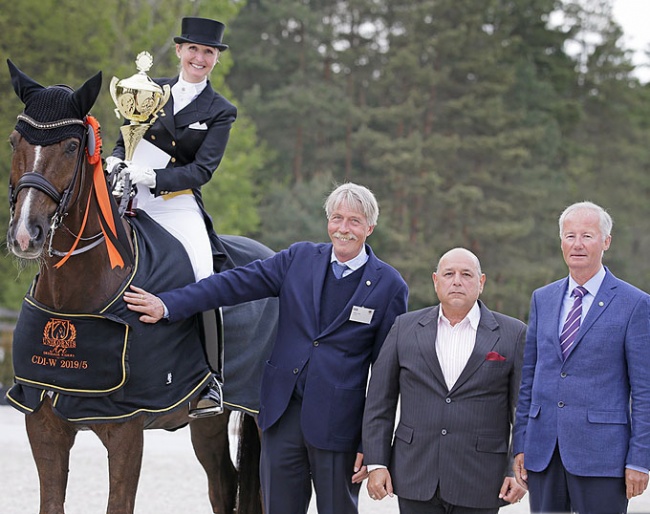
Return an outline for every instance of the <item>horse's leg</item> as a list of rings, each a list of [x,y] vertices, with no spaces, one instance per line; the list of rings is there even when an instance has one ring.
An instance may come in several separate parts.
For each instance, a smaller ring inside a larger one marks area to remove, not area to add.
[[[239,497],[238,514],[262,514],[263,511],[260,485],[259,466],[261,451],[261,432],[258,427],[255,416],[244,414],[241,421],[240,428],[239,453]]]
[[[142,463],[143,445],[144,416],[139,416],[123,423],[100,424],[91,426],[107,450],[109,465],[109,492],[107,514],[133,514],[135,501]]]
[[[32,452],[37,469],[40,487],[40,514],[64,514],[64,505],[68,476],[70,451],[74,443],[75,436],[77,431],[74,425],[60,418],[53,412],[50,399],[46,398],[39,410],[26,416],[25,420],[26,428]]]
[[[196,419],[190,423],[191,437],[194,451],[207,476],[209,499],[214,513],[223,514],[232,514],[236,506],[237,488],[237,472],[230,457],[230,451],[228,439],[228,422],[231,412],[226,409],[222,415]]]

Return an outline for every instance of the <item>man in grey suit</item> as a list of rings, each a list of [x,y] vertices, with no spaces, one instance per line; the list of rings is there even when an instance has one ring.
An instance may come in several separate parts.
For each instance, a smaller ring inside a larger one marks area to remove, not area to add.
[[[404,514],[496,513],[500,506],[520,500],[526,493],[511,475],[509,441],[520,381],[526,325],[520,321],[489,310],[478,299],[486,279],[474,254],[463,248],[455,248],[443,255],[433,276],[434,286],[441,305],[398,316],[372,369],[363,422],[364,458],[370,472],[367,488],[371,498],[378,500],[394,493],[398,495],[400,512]],[[394,428],[398,399],[401,403],[399,424]]]

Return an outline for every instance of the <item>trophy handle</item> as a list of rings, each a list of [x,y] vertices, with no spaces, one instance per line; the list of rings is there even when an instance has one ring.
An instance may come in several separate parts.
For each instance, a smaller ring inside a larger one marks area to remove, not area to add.
[[[171,91],[169,84],[165,84],[162,88],[162,95],[159,99],[159,101],[155,111],[151,119],[150,123],[152,123],[160,116],[165,116],[165,111],[164,113],[163,108],[169,99]]]
[[[114,111],[116,115],[116,116],[119,120],[121,118],[121,114],[117,106],[119,106],[118,99],[116,94],[117,86],[119,80],[117,77],[113,76],[110,83],[109,90],[114,103],[116,105],[116,109]]]

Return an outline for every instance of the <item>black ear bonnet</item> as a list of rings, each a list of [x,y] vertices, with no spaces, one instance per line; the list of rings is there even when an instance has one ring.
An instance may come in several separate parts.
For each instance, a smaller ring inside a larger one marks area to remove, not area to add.
[[[85,119],[96,99],[101,88],[101,72],[90,78],[76,91],[65,85],[57,85],[44,87],[21,71],[8,59],[7,63],[9,68],[12,84],[16,93],[25,105],[24,112],[18,116],[18,121],[15,128],[30,144],[45,146],[53,144],[72,137],[82,140],[87,128]]]
[[[73,101],[73,90],[67,86],[57,85],[45,88],[29,96],[23,114],[40,124],[46,125],[51,122],[73,119],[83,119],[86,113],[80,114]],[[19,119],[15,128],[30,144],[45,146],[60,142],[65,139],[75,137],[81,141],[86,128],[80,124],[72,124],[55,127],[44,130]]]

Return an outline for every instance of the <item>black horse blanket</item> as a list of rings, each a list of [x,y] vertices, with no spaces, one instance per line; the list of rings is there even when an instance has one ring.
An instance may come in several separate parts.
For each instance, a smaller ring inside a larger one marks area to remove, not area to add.
[[[224,403],[229,409],[254,414],[259,412],[259,404],[261,380],[265,363],[269,357],[276,337],[279,312],[279,302],[277,298],[268,298],[222,308],[224,323],[224,382],[223,387]],[[247,264],[257,259],[264,259],[275,254],[272,250],[255,240],[240,236],[222,235],[220,239],[224,250],[228,256],[228,264],[223,269]]]
[[[51,391],[54,411],[69,421],[85,423],[123,421],[141,413],[153,415],[163,414],[183,405],[199,392],[211,376],[202,345],[199,319],[195,318],[176,323],[143,324],[138,319],[138,315],[128,310],[122,299],[123,292],[133,283],[154,293],[182,286],[194,280],[191,264],[181,244],[141,210],[132,220],[135,250],[135,263],[133,272],[121,286],[114,297],[101,311],[85,314],[54,312],[31,297],[38,275],[25,299],[14,333],[13,356],[15,384],[6,395],[9,403],[26,414],[38,409],[47,391]]]

